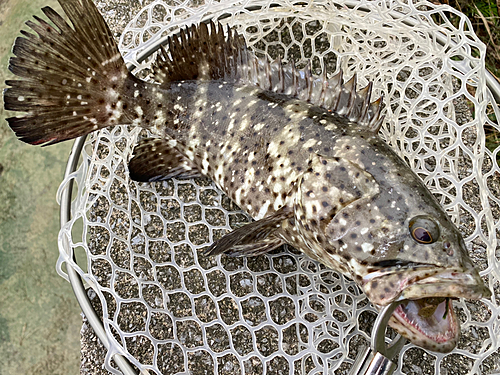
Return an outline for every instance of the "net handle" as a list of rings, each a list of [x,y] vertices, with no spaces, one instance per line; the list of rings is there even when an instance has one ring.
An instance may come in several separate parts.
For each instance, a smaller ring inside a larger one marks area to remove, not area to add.
[[[377,317],[372,330],[371,345],[372,350],[380,353],[389,360],[393,360],[399,353],[406,342],[406,339],[400,335],[396,336],[389,345],[386,345],[385,335],[389,320],[395,310],[403,301],[395,301],[382,309]]]

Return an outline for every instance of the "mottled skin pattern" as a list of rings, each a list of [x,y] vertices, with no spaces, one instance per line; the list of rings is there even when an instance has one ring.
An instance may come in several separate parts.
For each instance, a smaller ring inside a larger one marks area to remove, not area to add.
[[[242,39],[228,32],[227,40],[219,27],[217,34],[202,25],[181,33],[181,38],[169,42],[171,57],[162,51],[155,67],[159,84],[146,83],[128,73],[109,30],[91,1],[64,0],[61,5],[74,27],[69,26],[53,9],[43,8],[55,27],[40,20],[28,25],[39,34],[17,38],[9,68],[20,80],[7,81],[8,88],[4,93],[5,109],[26,112],[8,119],[10,126],[22,141],[33,144],[50,144],[73,138],[111,125],[130,124],[150,129],[159,139],[145,141],[137,147],[129,166],[130,176],[139,180],[154,180],[160,177],[207,175],[256,221],[230,233],[211,246],[211,254],[254,255],[269,251],[286,242],[328,266],[353,277],[374,304],[378,307],[402,300],[389,324],[414,343],[435,351],[447,352],[454,348],[459,338],[459,326],[448,297],[477,299],[491,295],[468,257],[462,236],[424,184],[378,136],[378,104],[369,104],[371,85],[355,93],[354,79],[343,86],[334,79],[312,78],[308,69],[297,74],[294,68],[285,70],[279,61],[273,66],[248,54]]]
[[[175,83],[156,100],[150,97],[151,105],[142,109],[144,117],[155,116],[174,126],[156,126],[156,133],[176,140],[176,148],[189,158],[198,170],[210,177],[241,207],[257,220],[269,216],[279,210],[290,210],[291,216],[280,223],[275,235],[317,260],[356,279],[374,304],[382,306],[396,300],[437,296],[452,297],[459,295],[472,298],[488,293],[470,262],[461,236],[431,193],[399,157],[374,133],[335,114],[284,95],[266,92],[256,88],[234,85],[220,81],[208,83],[192,82]],[[440,238],[432,244],[420,244],[412,238],[408,229],[410,220],[419,215],[431,217],[439,224]],[[442,351],[456,344],[455,340],[430,344],[407,332],[394,318],[391,324],[418,344]],[[441,273],[446,277],[432,285],[419,286],[418,281]],[[452,273],[468,274],[461,279],[445,280]],[[158,104],[171,103],[161,114]]]
[[[345,263],[355,258],[352,267],[361,276],[360,270],[391,259],[403,262],[426,263],[446,267],[462,267],[465,255],[458,233],[435,199],[421,181],[392,150],[376,135],[336,114],[280,94],[267,93],[251,87],[238,87],[222,82],[201,83],[186,82],[173,85],[171,90],[164,92],[158,102],[151,98],[152,104],[142,110],[144,117],[164,116],[166,124],[175,124],[175,128],[159,126],[154,130],[160,135],[166,135],[177,141],[176,148],[189,157],[200,171],[210,177],[240,206],[257,220],[269,215],[285,206],[292,208],[299,204],[317,217],[317,227],[328,228],[328,236],[337,238],[329,246],[308,244],[308,254],[328,265],[347,270]],[[299,196],[297,186],[302,177],[317,171],[310,164],[319,156],[324,160],[339,158],[354,170],[364,171],[363,176],[369,179],[368,187],[357,196],[347,199],[345,195],[353,189],[349,177],[339,178],[338,186],[329,186],[330,181],[320,179],[311,185],[316,197]],[[423,245],[412,240],[405,243],[399,237],[408,238],[408,220],[420,214],[432,215],[441,224],[443,232],[440,251],[433,251],[440,245]],[[291,238],[297,229],[286,224],[281,234],[290,243],[298,240]],[[150,108],[157,108],[157,104],[164,104],[170,100],[174,103],[159,115],[159,109],[150,114]],[[337,254],[342,257],[342,266],[330,255]],[[454,248],[442,249],[445,242],[454,243]],[[309,225],[304,232],[310,231],[314,225]],[[311,237],[302,232],[298,237]]]

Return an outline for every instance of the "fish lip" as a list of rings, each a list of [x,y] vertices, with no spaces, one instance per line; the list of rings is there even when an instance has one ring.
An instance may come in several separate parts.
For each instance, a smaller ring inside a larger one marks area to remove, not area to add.
[[[401,292],[397,300],[413,300],[431,297],[441,297],[462,298],[474,300],[478,300],[482,298],[490,298],[492,294],[490,290],[485,286],[484,282],[480,277],[475,268],[473,272],[458,270],[446,270],[419,280],[407,285]]]
[[[463,298],[476,300],[491,297],[491,292],[485,285],[476,269],[450,268],[446,269],[427,266],[421,266],[417,268],[403,269],[404,268],[379,270],[371,274],[366,275],[364,279],[363,288],[371,302],[380,308],[395,301],[400,301],[405,306],[413,304],[413,311],[410,319],[404,314],[404,307],[400,305],[394,312],[389,322],[390,326],[415,344],[433,351],[446,353],[454,349],[459,339],[460,333],[460,327],[450,300],[448,302],[449,313],[445,320],[441,321],[436,317],[430,320],[418,317],[419,305],[417,301],[433,297],[456,298]],[[391,284],[393,288],[388,292]]]
[[[380,306],[385,306],[395,301],[412,300],[433,297],[440,297],[463,298],[474,300],[491,297],[491,292],[486,286],[476,269],[450,268],[446,269],[429,266],[422,266],[422,267],[407,269],[399,268],[397,269],[381,270],[365,275],[362,280],[362,287],[371,302]]]

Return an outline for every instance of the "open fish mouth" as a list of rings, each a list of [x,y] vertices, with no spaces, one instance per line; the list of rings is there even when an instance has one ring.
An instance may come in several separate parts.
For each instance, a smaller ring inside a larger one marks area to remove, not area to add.
[[[448,297],[433,297],[414,300],[404,300],[395,310],[388,324],[401,334],[409,339],[412,343],[433,351],[446,353],[454,349],[460,337],[460,328],[452,303],[452,299]]]
[[[491,293],[475,269],[445,269],[422,267],[418,268],[393,270],[381,270],[365,275],[363,289],[374,305],[381,307],[396,301],[402,301],[395,310],[389,321],[390,326],[413,343],[426,349],[438,352],[447,353],[454,349],[460,337],[460,326],[453,308],[452,299],[463,298],[476,300],[490,297]]]

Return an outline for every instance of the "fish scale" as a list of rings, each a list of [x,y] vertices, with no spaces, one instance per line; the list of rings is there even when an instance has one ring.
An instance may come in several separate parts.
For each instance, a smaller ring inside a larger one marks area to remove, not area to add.
[[[313,153],[332,149],[336,138],[331,127],[329,131],[320,121],[326,121],[320,117],[339,117],[324,110],[322,115],[318,113],[313,119],[307,114],[310,106],[285,97],[275,97],[258,95],[263,91],[245,87],[240,87],[221,82],[188,84],[175,85],[173,96],[178,96],[175,106],[177,111],[169,117],[170,109],[166,108],[160,117],[166,118],[165,123],[173,123],[178,120],[175,130],[169,127],[153,129],[160,136],[167,136],[177,141],[176,148],[185,154],[198,168],[210,177],[239,205],[257,219],[261,218],[277,210],[283,206],[299,176],[307,169],[309,156]],[[188,116],[184,114],[187,108],[195,108],[195,112]],[[272,201],[274,205],[269,205],[267,210],[261,211],[262,205]],[[330,141],[306,142],[319,137]],[[147,115],[148,109],[139,110]],[[153,101],[151,107],[155,107],[157,103]],[[313,132],[314,138],[308,135]],[[168,95],[168,89],[163,97]],[[224,108],[223,112],[217,108]]]
[[[38,18],[28,24],[38,35],[25,32],[16,41],[9,69],[21,79],[5,81],[4,109],[25,112],[6,121],[22,142],[47,145],[83,135],[98,129],[119,124],[130,124],[149,129],[157,137],[140,140],[128,165],[129,176],[138,181],[154,181],[175,177],[209,176],[232,200],[253,217],[254,221],[227,234],[210,246],[206,253],[250,256],[265,253],[287,243],[329,267],[352,277],[375,306],[380,308],[396,301],[402,302],[392,315],[389,324],[413,343],[434,351],[447,352],[455,348],[461,331],[449,298],[480,299],[491,295],[469,257],[461,234],[420,179],[377,134],[383,120],[381,98],[371,103],[372,83],[357,91],[355,76],[343,84],[342,71],[332,76],[313,77],[309,64],[301,71],[293,65],[256,57],[247,49],[244,39],[233,30],[211,23],[192,26],[167,39],[168,51],[162,47],[153,66],[156,83],[143,82],[128,72],[107,26],[91,0],[60,0],[61,5],[73,27],[49,7],[42,9],[53,25]]]

